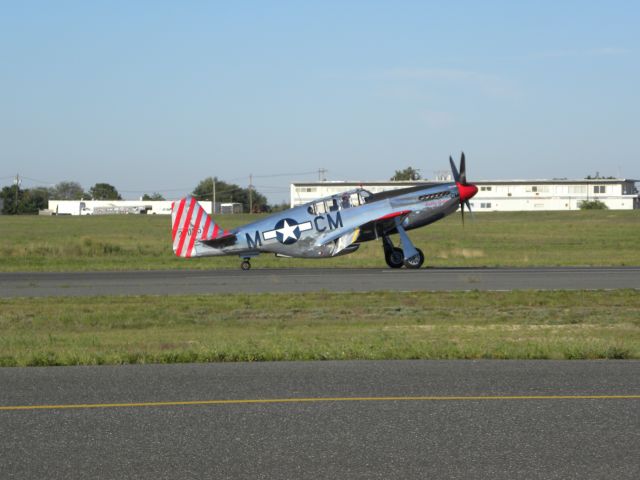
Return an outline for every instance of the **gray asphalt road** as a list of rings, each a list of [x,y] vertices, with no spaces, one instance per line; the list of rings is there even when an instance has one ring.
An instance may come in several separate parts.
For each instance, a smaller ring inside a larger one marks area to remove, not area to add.
[[[172,271],[95,272],[68,273],[0,273],[0,297],[31,296],[59,296],[167,294],[259,292],[356,291],[374,291],[385,290],[408,291],[544,289],[593,289],[640,288],[640,267],[605,267],[601,268],[481,268],[469,269],[465,268],[408,270],[372,269],[258,269],[246,272],[237,270],[193,271],[176,270]]]
[[[0,477],[5,478],[505,478],[595,478],[640,479],[640,362],[632,361],[389,361],[385,362],[327,362],[0,369]],[[6,406],[102,404],[121,404],[88,408],[25,410],[5,410]],[[287,402],[208,404],[204,401],[225,400],[291,399]],[[194,401],[189,405],[121,406],[130,402],[159,402]],[[295,399],[367,397],[358,401],[302,402]],[[385,396],[428,396],[422,399],[370,400]],[[599,395],[605,398],[556,398],[563,395]],[[433,400],[433,396],[463,396],[455,400]],[[471,396],[494,396],[490,399],[467,399]],[[636,395],[625,400],[612,395]]]

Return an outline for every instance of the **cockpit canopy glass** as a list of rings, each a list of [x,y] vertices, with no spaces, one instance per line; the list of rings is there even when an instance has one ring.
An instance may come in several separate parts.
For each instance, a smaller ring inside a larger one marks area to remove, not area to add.
[[[334,195],[313,201],[307,204],[307,209],[310,214],[318,215],[364,205],[371,193],[363,189],[356,189],[358,190],[347,191]]]

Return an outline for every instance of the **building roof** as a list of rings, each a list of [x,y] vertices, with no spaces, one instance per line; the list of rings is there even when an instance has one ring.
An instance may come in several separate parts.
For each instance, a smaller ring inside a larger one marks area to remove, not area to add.
[[[607,184],[636,183],[640,181],[635,179],[609,178],[593,178],[591,179],[525,179],[503,180],[472,180],[472,183],[478,185],[522,185],[567,184],[571,185],[578,184]],[[333,185],[340,186],[359,186],[363,185],[372,186],[383,186],[391,184],[399,186],[414,186],[428,184],[451,183],[451,181],[430,181],[426,180],[412,181],[339,181],[292,182],[292,185],[301,186],[316,186],[320,185],[329,186]]]

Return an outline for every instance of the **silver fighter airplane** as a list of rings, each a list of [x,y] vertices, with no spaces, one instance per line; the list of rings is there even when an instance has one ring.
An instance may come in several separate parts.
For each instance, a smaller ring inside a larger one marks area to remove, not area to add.
[[[247,270],[251,268],[250,259],[262,253],[272,253],[277,256],[305,258],[325,258],[354,253],[362,242],[381,239],[386,262],[390,268],[420,268],[424,261],[423,251],[413,245],[406,231],[433,223],[456,211],[460,206],[463,220],[465,204],[470,211],[469,199],[477,193],[477,187],[467,182],[464,153],[462,153],[459,173],[451,157],[449,158],[455,183],[428,183],[401,189],[373,194],[361,188],[326,197],[273,215],[232,230],[224,230],[215,223],[193,197],[187,197],[175,202],[172,207],[172,233],[174,254],[181,257],[236,255],[242,258],[241,269]],[[402,249],[394,245],[390,236],[398,233]]]

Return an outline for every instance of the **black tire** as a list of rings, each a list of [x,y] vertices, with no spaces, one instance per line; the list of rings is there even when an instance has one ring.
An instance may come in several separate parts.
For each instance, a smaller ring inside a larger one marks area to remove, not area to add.
[[[398,248],[392,248],[394,249],[385,251],[385,258],[387,265],[391,268],[401,268],[404,264],[404,254],[402,249]]]
[[[251,267],[251,265],[249,261],[245,260],[241,263],[241,269],[247,271],[245,270],[249,270]]]
[[[424,261],[424,256],[423,252],[419,249],[416,249],[418,253],[419,254],[403,262],[406,268],[411,269],[418,269],[423,265]]]

